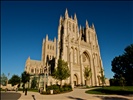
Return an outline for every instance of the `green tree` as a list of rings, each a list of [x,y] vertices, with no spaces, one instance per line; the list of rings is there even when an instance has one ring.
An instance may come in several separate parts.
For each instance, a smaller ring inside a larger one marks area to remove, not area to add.
[[[62,80],[63,80],[67,79],[70,75],[70,70],[69,70],[67,62],[66,62],[63,60],[59,59],[58,62],[57,68],[55,69],[52,75],[52,77],[60,81],[61,85],[62,88]]]
[[[101,76],[100,77],[102,84],[103,87],[106,83],[105,84],[105,79],[106,79],[104,74],[104,70],[101,68],[100,72]]]
[[[114,58],[111,64],[112,66],[112,70],[114,73],[114,78],[118,79],[122,78],[120,77],[122,76],[126,82],[126,85],[133,85],[133,44],[132,44],[128,46],[124,49],[124,53],[123,54],[118,56]]]
[[[20,77],[18,75],[14,75],[9,79],[9,83],[13,85],[11,86],[17,85],[15,84],[20,84]]]
[[[0,77],[0,81],[3,86],[6,86],[7,82],[7,77],[3,72]]]
[[[23,84],[23,93],[24,91],[25,85],[28,81],[29,83],[30,78],[30,74],[25,71],[21,74],[21,81]]]
[[[35,76],[32,80],[31,84],[31,88],[35,88],[37,83],[37,78]]]
[[[84,76],[86,80],[87,84],[90,79],[92,75],[91,70],[90,68],[86,67],[84,69]]]
[[[110,82],[110,86],[119,86],[119,80],[114,78],[112,78],[108,81]]]
[[[125,82],[125,78],[121,75],[120,79],[119,80],[120,85],[124,88]]]

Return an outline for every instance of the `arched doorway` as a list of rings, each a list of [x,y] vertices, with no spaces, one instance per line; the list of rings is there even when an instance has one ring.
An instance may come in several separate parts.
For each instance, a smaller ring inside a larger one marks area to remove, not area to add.
[[[84,67],[87,67],[87,65],[90,69],[90,58],[87,52],[83,52],[82,57],[82,62]]]
[[[83,70],[82,68],[83,75],[84,75],[86,74],[84,73],[85,71],[86,73],[85,68],[88,68],[86,70],[88,69],[89,71],[91,67],[90,58],[89,54],[85,51],[86,52],[83,52],[82,56],[82,60]],[[86,80],[86,78],[85,75],[84,77],[83,80],[85,85],[89,85],[90,87],[91,83],[91,73],[90,75]],[[88,80],[88,78],[89,78],[89,79]]]
[[[76,74],[75,73],[73,77],[74,85],[75,86],[79,85],[78,84],[78,78]]]

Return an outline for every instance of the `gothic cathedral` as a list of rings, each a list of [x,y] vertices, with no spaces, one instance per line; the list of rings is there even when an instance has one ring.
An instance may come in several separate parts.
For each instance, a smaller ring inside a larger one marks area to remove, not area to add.
[[[86,24],[84,28],[80,26],[79,28],[78,25],[78,21],[75,13],[74,18],[70,17],[69,16],[67,9],[66,10],[64,17],[60,16],[58,30],[58,39],[54,38],[54,41],[48,39],[48,35],[47,34],[45,39],[43,39],[42,48],[42,57],[41,61],[33,60],[30,59],[30,57],[27,59],[25,69],[31,76],[31,78],[30,83],[34,76],[38,77],[38,88],[43,87],[44,77],[42,77],[40,76],[44,74],[45,68],[47,71],[47,81],[46,79],[47,85],[56,84],[60,84],[59,82],[51,77],[51,73],[53,72],[54,68],[56,68],[58,60],[60,58],[67,62],[70,70],[70,77],[62,82],[65,83],[71,84],[72,87],[79,85],[98,86],[100,86],[102,82],[101,81],[100,76],[101,78],[101,69],[103,69],[102,60],[100,54],[100,50],[96,33],[95,28],[93,23],[90,27],[86,19]],[[89,70],[90,68],[92,74],[90,79],[89,82],[87,82],[85,77],[84,76],[84,71],[87,66]],[[51,66],[50,64],[49,66],[48,62],[52,62]]]

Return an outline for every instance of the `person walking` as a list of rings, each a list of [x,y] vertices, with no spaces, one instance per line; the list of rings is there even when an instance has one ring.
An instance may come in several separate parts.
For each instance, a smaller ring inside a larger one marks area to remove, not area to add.
[[[27,95],[27,87],[25,90],[25,95]]]
[[[27,85],[29,84],[25,84],[25,95],[27,95],[27,90],[28,86]]]

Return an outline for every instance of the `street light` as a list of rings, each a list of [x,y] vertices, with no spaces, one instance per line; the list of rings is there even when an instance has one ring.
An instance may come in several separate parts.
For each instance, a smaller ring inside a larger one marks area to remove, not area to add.
[[[46,74],[47,70],[47,67],[44,67],[44,91],[46,91],[46,76],[47,72]]]
[[[8,73],[7,81],[6,84],[6,88],[8,88],[8,81],[10,73]]]
[[[7,82],[8,85],[8,81],[10,73],[8,73]]]

